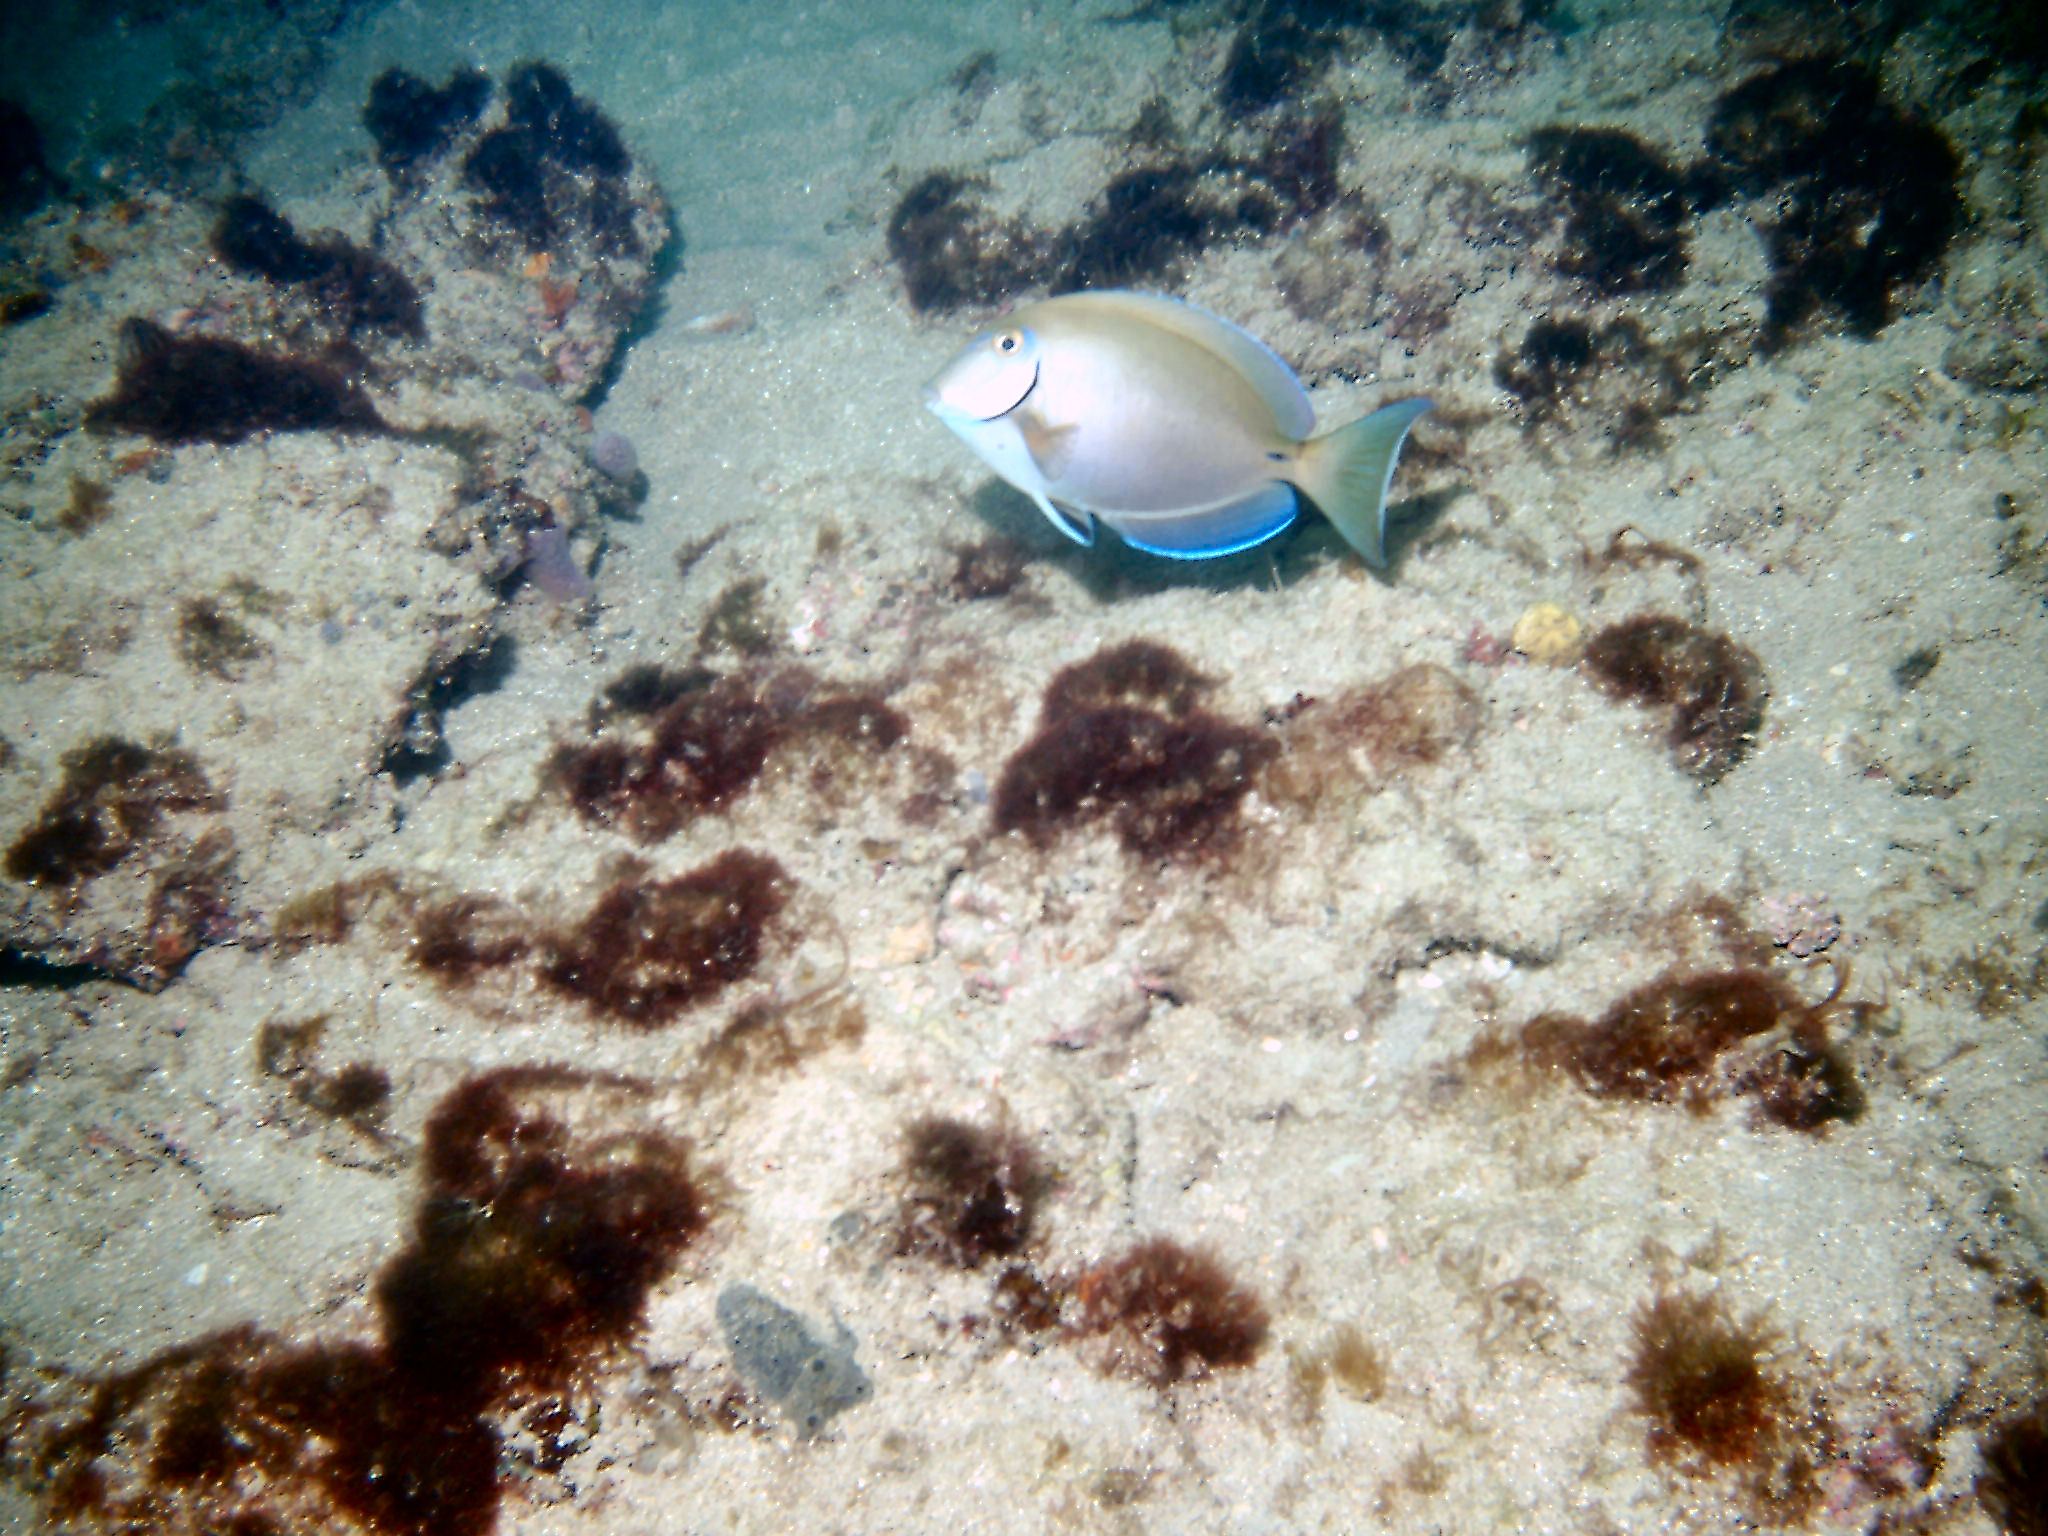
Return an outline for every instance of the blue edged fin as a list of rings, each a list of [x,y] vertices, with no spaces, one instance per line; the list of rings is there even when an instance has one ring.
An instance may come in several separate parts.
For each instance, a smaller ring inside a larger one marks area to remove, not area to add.
[[[1295,481],[1359,555],[1376,568],[1385,564],[1384,535],[1386,496],[1401,446],[1413,422],[1432,407],[1429,399],[1415,398],[1385,406],[1371,415],[1302,445],[1295,459]]]
[[[1092,547],[1095,541],[1095,532],[1092,518],[1082,522],[1070,517],[1055,506],[1043,493],[1031,492],[1032,499],[1053,525],[1069,538],[1084,547]]]
[[[1299,512],[1295,490],[1284,482],[1271,482],[1243,498],[1214,507],[1167,515],[1156,514],[1139,517],[1119,517],[1099,514],[1131,547],[1164,557],[1188,560],[1212,558],[1239,552],[1272,538],[1292,523]]]

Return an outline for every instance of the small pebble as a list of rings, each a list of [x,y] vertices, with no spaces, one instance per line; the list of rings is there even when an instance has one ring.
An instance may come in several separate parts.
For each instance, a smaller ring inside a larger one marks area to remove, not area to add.
[[[723,310],[698,314],[680,322],[679,327],[684,333],[706,335],[721,335],[742,334],[752,329],[755,323],[755,316],[750,308],[739,306]]]
[[[1828,896],[1818,893],[1790,893],[1762,897],[1761,904],[1773,943],[1803,960],[1830,948],[1842,935],[1841,921]]]
[[[525,574],[533,587],[555,603],[577,602],[591,596],[593,583],[571,554],[568,532],[556,523],[527,532]]]
[[[632,479],[638,469],[637,451],[629,438],[615,431],[605,430],[597,432],[591,447],[592,460],[601,473],[613,481],[624,482]]]

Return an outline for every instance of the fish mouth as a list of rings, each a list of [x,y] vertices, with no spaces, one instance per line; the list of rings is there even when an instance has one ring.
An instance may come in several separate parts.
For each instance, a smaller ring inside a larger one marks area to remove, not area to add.
[[[923,403],[926,409],[949,427],[974,424],[978,419],[968,412],[946,401],[933,387],[927,386],[923,392]]]
[[[923,397],[926,408],[955,430],[984,424],[1005,418],[1033,394],[1039,379],[1040,370],[1034,362],[1025,378],[991,378],[983,369],[949,369],[924,387]]]

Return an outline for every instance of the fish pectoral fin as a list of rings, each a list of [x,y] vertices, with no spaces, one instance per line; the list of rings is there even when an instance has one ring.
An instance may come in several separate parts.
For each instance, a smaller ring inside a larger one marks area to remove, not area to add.
[[[1271,482],[1242,497],[1211,507],[1164,514],[1100,515],[1130,546],[1157,555],[1188,560],[1218,557],[1250,548],[1280,533],[1296,519],[1299,504],[1293,487],[1283,482]]]
[[[1095,541],[1095,531],[1092,517],[1074,518],[1063,512],[1043,493],[1032,492],[1032,499],[1053,525],[1069,538],[1084,547],[1092,547]]]
[[[1072,455],[1078,424],[1053,425],[1047,422],[1039,411],[1034,407],[1016,413],[1015,420],[1024,445],[1041,477],[1050,482],[1062,479]]]

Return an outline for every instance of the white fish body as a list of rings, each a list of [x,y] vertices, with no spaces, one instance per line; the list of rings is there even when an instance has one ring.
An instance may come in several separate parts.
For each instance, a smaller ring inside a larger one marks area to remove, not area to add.
[[[1319,438],[1309,398],[1293,373],[1265,344],[1233,325],[1173,298],[1112,290],[1065,295],[1025,306],[963,349],[926,389],[927,405],[1004,479],[1032,497],[1062,533],[1092,543],[1091,515],[1140,549],[1178,558],[1207,558],[1250,547],[1280,532],[1298,515],[1297,490],[1305,493],[1370,564],[1384,564],[1384,497],[1405,432],[1430,402],[1408,399]]]

